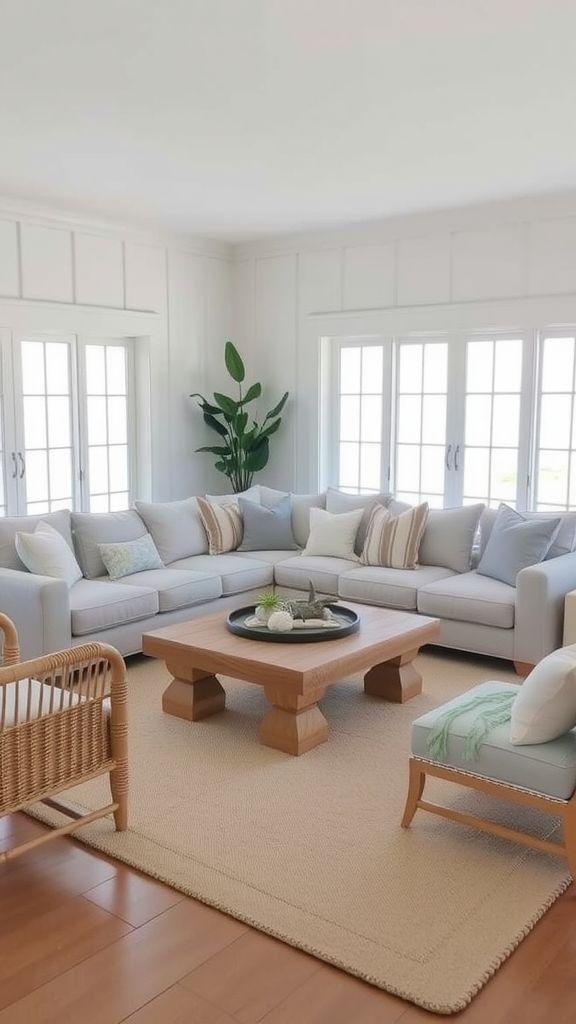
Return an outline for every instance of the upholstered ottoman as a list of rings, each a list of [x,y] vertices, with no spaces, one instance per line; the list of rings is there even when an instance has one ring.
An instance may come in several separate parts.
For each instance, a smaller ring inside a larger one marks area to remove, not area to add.
[[[510,715],[505,711],[519,692],[518,684],[492,680],[483,683],[415,720],[412,726],[409,768],[409,789],[401,826],[408,827],[419,808],[529,846],[566,857],[572,874],[576,878],[576,727],[547,742],[513,745],[510,740]],[[424,785],[429,774],[488,794],[533,807],[562,819],[564,834],[564,844],[543,840],[482,818],[423,800]],[[491,727],[475,747],[471,760],[470,739],[479,732],[478,723],[484,707],[496,707],[501,703],[503,722]]]

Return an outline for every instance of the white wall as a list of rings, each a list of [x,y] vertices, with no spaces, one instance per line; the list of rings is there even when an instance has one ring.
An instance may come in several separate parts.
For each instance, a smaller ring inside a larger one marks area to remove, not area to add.
[[[316,489],[319,482],[318,447],[319,352],[321,336],[372,334],[401,330],[441,329],[443,325],[510,327],[535,315],[559,322],[566,316],[573,318],[576,295],[576,193],[507,202],[384,221],[342,231],[291,236],[234,248],[234,322],[254,331],[252,358],[265,372],[265,383],[273,393],[289,389],[293,396],[282,432],[275,440],[270,467],[262,475],[262,481],[303,491]]]
[[[121,334],[139,337],[138,345],[146,350],[145,369],[149,384],[151,416],[141,447],[147,461],[142,474],[143,494],[159,500],[182,497],[215,486],[210,457],[194,454],[194,449],[207,440],[200,412],[188,395],[194,391],[212,390],[221,378],[223,345],[231,330],[231,305],[230,254],[227,246],[194,239],[171,237],[73,215],[0,199],[0,326],[15,330],[53,331],[66,329],[70,332]]]

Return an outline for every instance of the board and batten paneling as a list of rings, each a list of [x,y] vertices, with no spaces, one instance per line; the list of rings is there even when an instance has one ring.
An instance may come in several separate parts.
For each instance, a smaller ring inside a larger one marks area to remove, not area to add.
[[[334,311],[342,309],[342,252],[340,248],[315,251],[303,251],[298,256],[298,299],[299,311],[301,315],[321,311]]]
[[[164,247],[127,241],[125,245],[125,300],[127,308],[135,310],[147,310],[165,313],[167,308],[167,280],[166,251]]]
[[[452,237],[452,301],[468,301],[493,298],[512,297],[526,294],[526,226],[521,224],[505,224],[480,230],[455,232]]]
[[[444,303],[450,301],[450,280],[451,246],[450,234],[443,235],[401,238],[397,242],[396,252],[397,260],[397,278],[396,301],[398,306],[422,305]]]
[[[83,304],[119,308],[124,308],[124,269],[122,239],[107,236],[76,232],[74,236],[74,247],[76,294],[76,303]]]
[[[379,308],[391,307],[394,303],[395,297],[395,246],[392,241],[381,245],[351,246],[345,247],[342,254],[343,264],[343,306],[344,310]]]
[[[22,294],[24,298],[45,300],[70,303],[74,302],[72,251],[72,235],[69,230],[28,223],[21,223]]]
[[[0,219],[0,296],[7,297],[17,297],[20,292],[20,281],[18,247],[18,225],[16,221]]]
[[[528,287],[530,295],[576,293],[576,217],[565,218],[531,223],[529,227],[528,257],[529,275]]]

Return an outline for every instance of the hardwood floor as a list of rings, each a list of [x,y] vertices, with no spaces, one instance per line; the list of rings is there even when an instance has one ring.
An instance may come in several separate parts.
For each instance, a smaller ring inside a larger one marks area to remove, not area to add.
[[[0,866],[0,1024],[167,1024],[407,1024],[444,1019],[393,997],[181,894],[68,838],[63,838]],[[572,1024],[576,1019],[576,890],[571,885],[467,1009],[450,1019],[467,1024],[545,1024]],[[12,844],[14,836],[26,838],[44,827],[22,814],[0,819],[0,850]]]

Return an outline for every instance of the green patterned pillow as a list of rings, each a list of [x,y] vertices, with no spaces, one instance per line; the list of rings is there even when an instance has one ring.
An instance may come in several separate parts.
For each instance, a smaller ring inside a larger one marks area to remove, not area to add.
[[[116,580],[128,575],[151,569],[164,568],[164,564],[161,559],[155,546],[151,535],[148,533],[135,540],[115,543],[98,543],[98,550],[106,568],[110,579]]]

